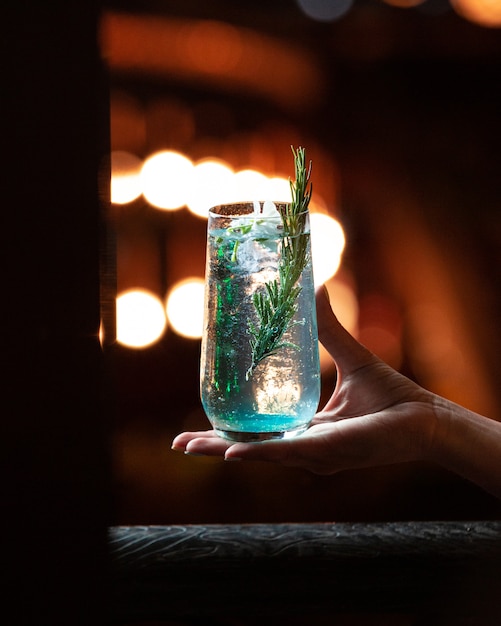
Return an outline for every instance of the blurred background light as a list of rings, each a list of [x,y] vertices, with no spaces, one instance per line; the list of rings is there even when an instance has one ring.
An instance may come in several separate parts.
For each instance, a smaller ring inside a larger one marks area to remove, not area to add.
[[[183,207],[187,201],[186,191],[191,184],[194,166],[190,159],[176,151],[165,150],[155,153],[145,160],[141,172],[141,179],[143,194],[148,202],[156,208],[167,210],[173,210]]]
[[[113,202],[117,204],[124,204],[135,199],[142,193],[147,202],[153,207],[168,210],[174,210],[186,206],[191,213],[199,217],[207,218],[209,209],[216,205],[225,203],[267,199],[284,202],[291,202],[290,180],[279,176],[268,177],[263,173],[253,169],[246,169],[235,172],[230,165],[223,160],[212,157],[206,157],[193,164],[190,158],[181,153],[173,151],[160,151],[146,158],[142,164],[138,158],[123,152],[116,152],[114,159],[116,164],[112,173],[112,181],[115,187]]]
[[[127,70],[131,67],[145,75],[157,79],[165,77],[196,83],[201,88],[217,88],[225,92],[233,92],[236,87],[249,93],[268,99],[289,110],[309,110],[321,100],[325,87],[326,79],[315,56],[295,42],[286,41],[249,28],[240,27],[223,21],[168,17],[157,15],[129,15],[124,12],[106,12],[103,17],[101,25],[101,39],[104,52],[110,66],[119,71]]]
[[[450,0],[451,5],[458,15],[472,22],[485,27],[501,27],[501,0]]]
[[[111,201],[115,204],[125,204],[131,202],[140,196],[142,192],[140,176],[142,165],[142,161],[137,156],[125,151],[115,151],[111,153]]]
[[[350,10],[353,4],[353,0],[296,0],[298,6],[305,15],[311,19],[322,22],[330,22],[340,18]]]
[[[189,278],[175,284],[169,292],[166,303],[166,311],[168,320],[171,328],[178,334],[187,338],[201,338],[203,326],[204,298],[204,278]]]
[[[336,274],[340,266],[342,254],[345,246],[345,237],[344,232],[339,222],[330,216],[322,213],[311,213],[310,219],[312,255],[315,284],[318,286]]]
[[[193,67],[204,73],[222,74],[233,71],[240,61],[242,55],[244,43],[240,29],[222,21],[210,20],[200,20],[184,27],[186,38],[186,58],[191,62]]]
[[[205,159],[194,166],[193,175],[189,186],[186,190],[187,204],[189,210],[197,216],[207,218],[208,212],[210,208],[218,204],[222,204],[231,200],[234,195],[234,182],[233,171],[226,163],[212,159]]]
[[[249,169],[239,171],[235,174],[234,179],[235,188],[234,189],[234,201],[247,201],[269,199],[265,196],[269,191],[269,183],[267,177],[263,174],[257,171]]]
[[[289,180],[281,177],[272,177],[268,179],[267,186],[267,192],[266,199],[270,199],[274,201],[287,202],[291,202],[291,193],[290,184]]]
[[[152,293],[145,290],[131,290],[118,295],[116,304],[117,343],[134,348],[144,348],[156,342],[164,333],[166,326],[166,318],[163,305],[159,298]]]

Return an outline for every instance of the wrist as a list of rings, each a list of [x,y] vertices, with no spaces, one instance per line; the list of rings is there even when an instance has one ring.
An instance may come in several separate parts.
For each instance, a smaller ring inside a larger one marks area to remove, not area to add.
[[[430,435],[427,449],[424,454],[425,460],[441,465],[445,465],[444,461],[448,456],[449,449],[452,441],[454,430],[455,415],[451,410],[451,403],[440,396],[431,393],[431,412],[432,416],[431,420]]]
[[[429,449],[429,460],[477,484],[498,497],[501,497],[501,423],[497,421],[478,414],[443,398],[435,396],[433,403],[433,410],[435,417],[435,428]]]

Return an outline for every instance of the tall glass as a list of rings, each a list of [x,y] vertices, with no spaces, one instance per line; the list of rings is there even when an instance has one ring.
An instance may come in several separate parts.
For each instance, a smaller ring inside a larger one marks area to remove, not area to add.
[[[210,210],[208,223],[204,327],[201,357],[201,396],[203,407],[214,429],[220,436],[235,441],[258,441],[267,439],[290,437],[305,431],[317,410],[320,394],[320,376],[317,327],[308,214],[301,215],[301,233],[293,237],[286,237],[281,217],[287,206],[283,203],[254,203],[219,205]],[[290,263],[299,256],[302,263]]]

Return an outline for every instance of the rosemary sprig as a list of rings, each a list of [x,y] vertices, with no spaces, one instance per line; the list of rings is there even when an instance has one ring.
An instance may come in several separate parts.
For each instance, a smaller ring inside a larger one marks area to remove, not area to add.
[[[300,147],[296,150],[291,147],[294,158],[295,170],[295,182],[289,179],[291,190],[292,201],[286,207],[282,215],[283,231],[282,249],[278,269],[278,278],[265,284],[265,291],[256,292],[253,297],[253,302],[257,315],[257,325],[249,320],[249,330],[252,361],[246,375],[247,380],[251,377],[258,364],[267,357],[286,347],[296,349],[300,348],[294,344],[283,340],[283,336],[290,326],[297,309],[297,300],[302,288],[297,283],[309,259],[308,244],[308,235],[304,233],[307,212],[312,192],[312,185],[310,181],[311,163],[306,167],[304,148]]]

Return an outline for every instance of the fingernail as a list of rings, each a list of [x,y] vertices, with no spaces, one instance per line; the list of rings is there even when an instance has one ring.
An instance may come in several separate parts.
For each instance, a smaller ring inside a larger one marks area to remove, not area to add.
[[[232,462],[233,461],[242,461],[243,459],[239,457],[224,457],[224,461]]]
[[[201,453],[193,452],[185,450],[184,453],[184,454],[188,456],[192,456],[196,457],[205,456],[205,455]]]

